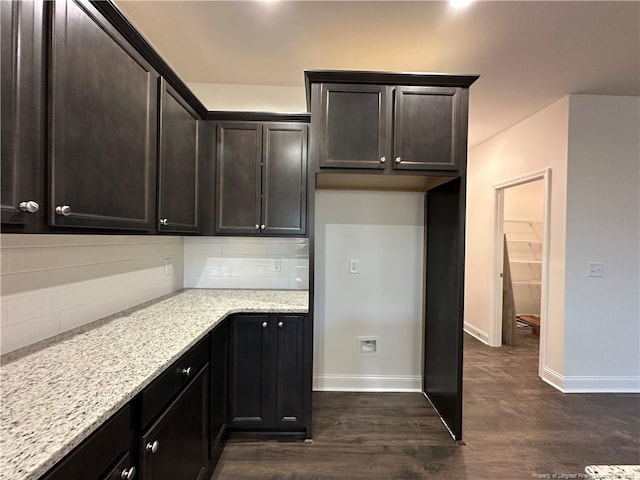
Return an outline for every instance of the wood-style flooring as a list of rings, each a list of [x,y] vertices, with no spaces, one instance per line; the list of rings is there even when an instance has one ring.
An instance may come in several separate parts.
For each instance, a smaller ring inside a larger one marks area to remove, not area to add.
[[[506,479],[559,478],[579,478],[588,464],[640,464],[640,395],[624,394],[562,394],[537,377],[538,339],[527,328],[518,345],[491,349],[469,336],[465,337],[463,445],[455,445],[435,413],[419,393],[354,393],[314,392],[314,444],[267,441],[229,441],[211,480],[322,479],[383,479],[387,480],[438,479]]]

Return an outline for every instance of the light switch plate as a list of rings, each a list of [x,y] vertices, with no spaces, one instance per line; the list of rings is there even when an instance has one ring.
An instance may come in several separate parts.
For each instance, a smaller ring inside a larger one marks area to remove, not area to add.
[[[350,259],[349,262],[349,273],[352,274],[358,274],[359,272],[359,263],[358,259]]]
[[[603,277],[603,263],[601,262],[588,262],[588,276],[591,277]]]
[[[281,259],[274,259],[273,266],[273,271],[276,272],[280,272],[281,270]]]

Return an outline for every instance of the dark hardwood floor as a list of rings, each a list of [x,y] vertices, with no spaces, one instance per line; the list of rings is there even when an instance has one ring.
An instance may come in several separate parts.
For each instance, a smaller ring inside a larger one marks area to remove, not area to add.
[[[591,464],[640,464],[640,395],[622,394],[562,394],[537,377],[537,340],[529,331],[520,334],[520,343],[514,347],[489,348],[469,336],[465,336],[464,401],[463,445],[455,445],[439,419],[423,397],[416,393],[354,393],[314,392],[314,444],[267,441],[229,441],[211,480],[320,479],[442,479],[526,479],[546,477],[533,475],[574,474],[583,474],[585,466]]]

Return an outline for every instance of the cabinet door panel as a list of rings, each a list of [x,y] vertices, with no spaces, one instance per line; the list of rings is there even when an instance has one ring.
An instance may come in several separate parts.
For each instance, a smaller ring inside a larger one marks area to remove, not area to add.
[[[230,397],[229,404],[230,426],[237,428],[247,427],[251,428],[268,426],[273,424],[273,410],[270,399],[271,361],[269,353],[270,345],[270,324],[268,315],[238,315],[232,319],[230,370]]]
[[[260,232],[255,226],[260,224],[261,186],[261,148],[262,128],[260,124],[242,123],[227,123],[218,125],[217,129],[216,182],[216,234],[254,234]]]
[[[276,421],[279,426],[300,426],[304,423],[303,412],[304,373],[303,364],[304,316],[294,315],[278,315],[277,320],[277,369],[276,406]]]
[[[143,469],[141,477],[145,480],[197,480],[206,469],[208,464],[209,421],[208,412],[209,408],[208,393],[208,363],[196,376],[192,381],[143,436],[141,445],[142,463]],[[155,441],[158,449],[155,453],[147,450],[147,445],[153,445]]]
[[[262,222],[266,227],[261,233],[274,234],[289,234],[304,235],[306,231],[306,210],[307,126],[291,124],[266,124],[264,128],[263,135]]]
[[[376,85],[349,85],[330,84],[322,86],[322,133],[320,149],[320,167],[384,169],[386,164],[380,161],[385,157],[388,143],[387,134],[387,87]]]
[[[50,225],[148,230],[153,228],[155,215],[155,174],[157,127],[157,73],[87,1],[53,2],[50,91],[50,192],[49,221]],[[70,206],[70,216],[56,215],[55,208],[64,205]]]
[[[229,320],[224,320],[214,328],[211,334],[211,449],[210,457],[213,464],[218,459],[224,447],[224,438],[226,433],[228,418],[228,394],[229,358]]]
[[[39,0],[0,2],[1,92],[0,104],[1,150],[1,223],[22,227],[24,231],[35,231],[40,224],[45,206],[43,195],[44,178],[42,157],[44,148],[43,43],[43,2]],[[19,209],[20,202],[34,201],[39,204],[39,210],[32,213]]]
[[[454,170],[458,169],[456,147],[459,134],[459,92],[454,88],[424,87],[398,87],[395,91],[395,119],[393,168],[407,170]],[[396,164],[397,158],[402,160]]]
[[[199,127],[199,119],[195,111],[163,80],[161,86],[160,139],[158,179],[159,177],[158,207],[159,231],[187,233],[198,233],[200,228],[199,215],[199,177],[200,173],[198,145]]]

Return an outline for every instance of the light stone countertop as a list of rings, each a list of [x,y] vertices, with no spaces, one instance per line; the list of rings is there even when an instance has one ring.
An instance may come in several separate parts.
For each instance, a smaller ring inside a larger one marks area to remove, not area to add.
[[[308,291],[260,290],[213,290],[195,289],[181,291],[22,349],[3,356],[0,371],[0,480],[36,480],[137,394],[224,318],[233,313],[245,312],[308,313]]]

